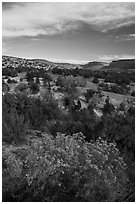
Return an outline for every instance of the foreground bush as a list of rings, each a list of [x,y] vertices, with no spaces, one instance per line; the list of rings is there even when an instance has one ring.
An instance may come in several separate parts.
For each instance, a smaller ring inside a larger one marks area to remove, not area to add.
[[[45,201],[57,202],[62,201],[66,202],[69,201],[73,202],[74,201],[92,201],[116,201],[123,193],[127,184],[128,180],[126,176],[126,166],[114,143],[108,143],[102,140],[98,140],[94,143],[90,142],[90,143],[85,142],[84,137],[81,133],[79,133],[72,136],[60,134],[57,134],[56,138],[46,135],[41,139],[32,140],[30,146],[18,147],[12,146],[3,148],[3,201],[17,201],[19,202],[24,201],[28,202]]]
[[[112,142],[114,141],[117,145],[118,148],[123,155],[124,156],[124,160],[126,163],[128,168],[127,169],[128,178],[129,178],[132,185],[133,186],[135,186],[135,109],[134,107],[130,107],[128,110],[121,114],[119,112],[115,112],[112,116],[112,114],[102,118],[102,119],[104,122],[104,127],[102,133],[102,137],[103,137],[110,142]],[[134,187],[133,190],[133,195],[135,192]]]
[[[19,115],[16,110],[17,109],[12,109],[10,112],[4,111],[2,117],[2,127],[3,141],[7,142],[8,143],[19,143],[24,141],[28,130],[29,125],[28,122],[26,122],[23,115]]]

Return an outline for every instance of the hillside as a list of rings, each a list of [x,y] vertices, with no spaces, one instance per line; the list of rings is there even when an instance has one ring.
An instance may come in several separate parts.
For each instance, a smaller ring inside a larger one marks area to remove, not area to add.
[[[104,66],[108,66],[109,64],[105,62],[92,61],[94,62],[90,62],[84,65],[83,64],[83,68],[93,70],[93,71],[103,68]]]
[[[124,70],[128,70],[133,69],[131,70],[135,69],[135,59],[126,59],[122,60],[113,61],[108,65],[110,66],[106,66],[102,68],[105,69],[111,69],[122,70],[120,69]]]
[[[128,59],[113,61],[109,63],[105,62],[101,62],[97,61],[90,62],[86,64],[82,65],[68,63],[64,63],[52,62],[45,59],[29,59],[21,58],[10,56],[4,56],[6,55],[2,56],[2,68],[9,67],[17,68],[20,66],[41,68],[52,69],[56,67],[58,68],[65,69],[69,69],[82,68],[93,71],[105,69],[110,70],[110,69],[121,70],[134,70],[135,68],[135,59]]]
[[[24,66],[28,67],[32,66],[37,68],[40,67],[47,68],[45,67],[51,68],[51,69],[56,67],[61,68],[67,68],[71,69],[72,67],[72,69],[77,67],[81,65],[66,63],[64,63],[52,62],[45,59],[31,59],[15,57],[11,56],[7,56],[3,55],[2,58],[2,68],[8,67],[12,67],[17,68],[19,66]]]

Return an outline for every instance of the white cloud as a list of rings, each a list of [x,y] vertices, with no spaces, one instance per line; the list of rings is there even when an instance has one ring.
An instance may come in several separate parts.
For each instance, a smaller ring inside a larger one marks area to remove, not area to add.
[[[98,55],[97,60],[102,61],[107,61],[105,62],[109,61],[108,62],[115,60],[126,59],[135,59],[135,56],[133,55],[102,55],[100,56],[99,57]]]
[[[134,3],[119,3],[121,2],[95,3],[72,2],[60,3],[50,3],[33,3],[15,4],[9,9],[3,9],[2,19],[3,27],[3,37],[31,36],[46,35],[53,35],[57,33],[60,33],[76,29],[80,27],[82,22],[89,24],[93,28],[103,32],[125,25],[134,23],[135,19],[134,18],[135,14],[134,7]]]
[[[80,60],[64,59],[48,59],[49,61],[63,63],[81,64],[85,64],[90,62],[91,61],[99,61],[106,62],[110,62],[114,60],[127,59],[135,59],[135,56],[133,55],[102,55],[98,56],[96,55],[92,55],[92,58],[95,60]]]
[[[127,41],[131,41],[135,40],[135,34],[132,34],[128,35],[123,35],[115,36],[116,42]]]
[[[89,62],[88,60],[77,60],[73,59],[75,60],[71,59],[55,59],[51,58],[47,60],[58,63],[65,63],[78,64],[85,64]]]

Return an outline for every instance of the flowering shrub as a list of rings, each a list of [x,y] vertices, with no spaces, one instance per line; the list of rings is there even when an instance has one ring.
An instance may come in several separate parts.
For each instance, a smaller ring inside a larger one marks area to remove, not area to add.
[[[114,143],[108,143],[100,139],[95,142],[85,142],[84,137],[82,133],[77,133],[72,136],[68,135],[66,136],[62,134],[58,133],[55,138],[45,134],[43,138],[32,140],[30,144],[20,148],[11,146],[3,149],[3,172],[4,176],[3,185],[3,201],[37,201],[50,201],[54,202],[65,201],[63,202],[72,201],[70,202],[79,201],[89,201],[93,202],[98,201],[115,201],[122,193],[128,181],[125,171],[126,171],[126,166]]]

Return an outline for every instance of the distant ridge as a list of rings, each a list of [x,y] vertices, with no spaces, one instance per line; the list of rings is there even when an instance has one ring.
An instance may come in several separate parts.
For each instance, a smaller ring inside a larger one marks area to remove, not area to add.
[[[90,62],[82,66],[83,68],[92,70],[95,71],[93,70],[98,70],[104,67],[104,66],[108,66],[110,64],[105,62],[104,62],[92,61],[94,62]]]
[[[79,63],[80,68],[82,68],[94,71],[99,70],[109,70],[113,69],[118,70],[128,70],[132,69],[133,71],[135,68],[135,59],[121,59],[119,60],[115,60],[111,62],[107,63],[108,62],[102,62],[96,61],[88,62],[87,64],[81,65]],[[18,61],[19,63],[24,61],[28,63],[33,63],[35,64],[42,63],[46,65],[53,66],[61,66],[63,68],[74,68],[78,67],[78,64],[63,62],[62,63],[49,61],[45,59],[33,59],[25,58],[10,56],[3,55],[2,58],[2,63],[5,59],[6,60],[10,62]]]
[[[2,55],[2,59],[3,59],[17,60],[17,61],[19,60],[23,60],[31,62],[37,62],[35,63],[41,62],[51,65],[59,65],[64,66],[62,65],[66,66],[69,65],[67,66],[74,65],[72,66],[77,65],[79,64],[77,64],[65,62],[55,62],[54,60],[54,62],[44,59],[39,59],[31,58],[27,58],[12,56]]]
[[[2,58],[7,58],[8,60],[8,58],[12,60],[13,59],[21,60],[32,61],[39,62],[37,61],[42,62],[43,62],[47,63],[52,64],[53,62],[43,59],[38,59],[28,58],[18,57],[12,56],[2,55]]]
[[[116,60],[111,62],[109,65],[110,66],[106,66],[102,68],[104,69],[111,69],[124,70],[128,70],[133,69],[131,70],[135,69],[135,59],[119,59],[121,60]]]

